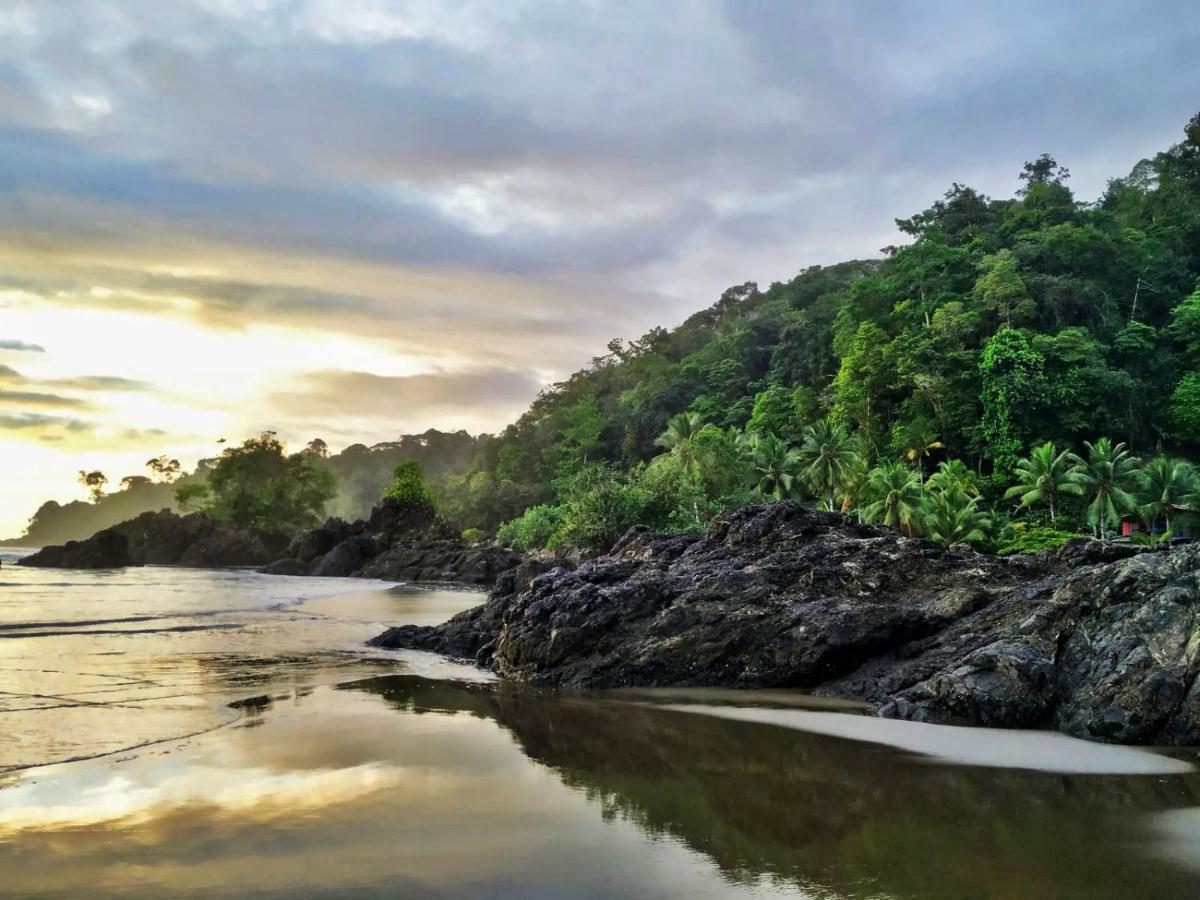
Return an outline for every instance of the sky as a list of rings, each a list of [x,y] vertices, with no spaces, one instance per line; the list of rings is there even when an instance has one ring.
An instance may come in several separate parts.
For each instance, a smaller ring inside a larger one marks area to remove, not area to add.
[[[0,0],[0,536],[17,533],[41,500],[82,498],[76,470],[102,468],[114,483],[162,452],[189,465],[231,442],[270,428],[297,446],[318,435],[336,449],[432,428],[496,431],[520,414],[540,389],[585,364],[613,337],[631,338],[712,304],[727,285],[788,279],[805,266],[873,256],[900,239],[892,220],[925,208],[956,180],[1000,198],[1013,195],[1022,162],[1047,151],[1070,168],[1077,197],[1095,200],[1109,179],[1180,139],[1185,121],[1200,108],[1200,18],[1191,2],[926,3],[681,0],[671,3],[394,0]]]

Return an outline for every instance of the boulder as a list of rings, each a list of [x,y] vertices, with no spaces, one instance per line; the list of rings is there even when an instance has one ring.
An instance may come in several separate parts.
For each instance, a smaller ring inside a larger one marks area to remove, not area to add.
[[[47,547],[18,561],[23,566],[80,569],[101,569],[125,567],[132,564],[128,536],[114,529],[105,529],[83,541],[70,541],[63,545]]]
[[[872,703],[881,715],[924,721],[1005,727],[1054,727],[1085,738],[1131,743],[1200,744],[1200,546],[1144,554],[1127,546],[1081,541],[1037,556],[1000,558],[902,536],[889,530],[784,502],[739,510],[717,518],[703,538],[633,529],[607,554],[582,563],[501,575],[487,603],[438,626],[393,628],[374,640],[375,646],[419,648],[471,660],[509,678],[537,684],[577,687],[696,685],[799,688]]]

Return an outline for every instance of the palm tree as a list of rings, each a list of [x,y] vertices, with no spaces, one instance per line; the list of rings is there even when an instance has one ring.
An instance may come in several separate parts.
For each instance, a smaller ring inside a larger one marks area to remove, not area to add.
[[[1174,512],[1188,506],[1189,495],[1198,490],[1196,468],[1186,461],[1159,456],[1153,459],[1141,469],[1139,481],[1140,512],[1147,523],[1153,525],[1161,515],[1165,520],[1165,531],[1171,531]]]
[[[871,500],[861,510],[861,517],[864,521],[881,523],[897,529],[912,538],[919,529],[920,520],[927,497],[918,474],[899,461],[873,468],[867,477],[866,491]]]
[[[917,468],[923,481],[923,469],[924,461],[930,456],[932,451],[942,449],[946,446],[940,440],[936,434],[926,431],[910,434],[909,445],[904,454],[906,459],[917,464]]]
[[[835,510],[837,490],[848,478],[856,460],[857,454],[852,441],[844,429],[826,420],[820,420],[806,427],[798,455],[804,476],[815,492],[825,498],[827,510]]]
[[[1136,500],[1128,490],[1136,479],[1139,462],[1128,450],[1124,442],[1114,444],[1105,436],[1093,443],[1085,441],[1087,460],[1072,453],[1073,471],[1085,493],[1091,500],[1087,508],[1087,520],[1097,537],[1104,538],[1107,526],[1118,527],[1122,513],[1136,510]]]
[[[1085,492],[1079,475],[1071,466],[1071,451],[1059,452],[1052,441],[1032,449],[1029,457],[1018,462],[1015,473],[1019,482],[1005,492],[1005,499],[1020,497],[1019,506],[1023,508],[1042,503],[1048,507],[1052,526],[1056,524],[1056,505],[1059,498],[1065,495],[1080,496]]]
[[[754,437],[751,442],[751,463],[755,473],[756,481],[755,490],[763,496],[770,496],[780,500],[793,497],[800,482],[800,459],[795,449],[774,434],[768,432]]]
[[[670,451],[689,443],[706,424],[702,415],[696,412],[683,412],[673,416],[668,420],[666,430],[655,439],[654,444]]]
[[[655,439],[654,444],[665,449],[679,458],[685,470],[695,472],[699,464],[693,449],[693,443],[696,436],[706,425],[703,416],[696,412],[682,412],[671,417],[668,421],[666,430]]]
[[[938,465],[936,471],[929,476],[926,485],[929,490],[945,492],[960,491],[970,497],[979,496],[978,475],[959,459],[943,460]]]
[[[946,545],[981,542],[986,540],[984,514],[979,508],[979,498],[970,496],[960,490],[930,492],[922,521],[925,535]]]

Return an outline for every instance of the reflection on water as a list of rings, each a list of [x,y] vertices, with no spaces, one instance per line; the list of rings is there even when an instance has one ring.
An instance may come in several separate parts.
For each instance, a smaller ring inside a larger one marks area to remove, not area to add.
[[[1060,738],[881,722],[850,706],[781,692],[639,691],[567,696],[522,689],[421,653],[383,654],[361,646],[384,622],[441,620],[480,599],[463,591],[365,591],[353,583],[178,570],[65,574],[5,568],[0,593],[0,896],[25,898],[560,897],[946,897],[1191,897],[1200,871],[1200,778],[1189,761]]]
[[[597,696],[565,696],[529,691],[501,683],[467,683],[391,675],[302,692],[286,692],[243,707],[240,721],[181,748],[160,748],[133,758],[37,770],[0,793],[0,895],[56,897],[92,896],[625,897],[1190,897],[1200,853],[1194,843],[1200,784],[1196,775],[1065,775],[938,763],[881,745]]]

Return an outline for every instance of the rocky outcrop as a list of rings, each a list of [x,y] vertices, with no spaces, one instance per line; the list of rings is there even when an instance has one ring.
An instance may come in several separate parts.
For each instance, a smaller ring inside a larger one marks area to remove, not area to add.
[[[377,578],[392,581],[452,582],[491,586],[503,572],[519,564],[523,557],[514,551],[494,545],[472,545],[463,540],[458,532],[423,506],[386,499],[374,508],[367,519],[351,523],[332,518],[318,528],[301,534],[292,540],[282,557],[262,570],[272,574]]]
[[[148,565],[174,565],[209,568],[214,567],[258,566],[277,557],[286,543],[286,537],[223,524],[203,513],[181,516],[165,510],[159,512],[145,513],[112,528],[101,531],[86,540],[46,548],[19,561],[26,566],[90,569]]]
[[[802,688],[873,703],[881,715],[915,720],[1008,727],[1053,727],[1084,737],[1131,743],[1200,744],[1200,546],[1144,555],[1127,546],[1080,541],[1035,557],[998,558],[902,537],[894,532],[786,502],[740,510],[716,519],[705,537],[666,535],[633,528],[609,553],[580,565],[502,577],[487,603],[436,627],[394,627],[374,641],[377,646],[418,648],[470,659],[507,677],[537,684],[582,687],[641,685],[710,685]]]

